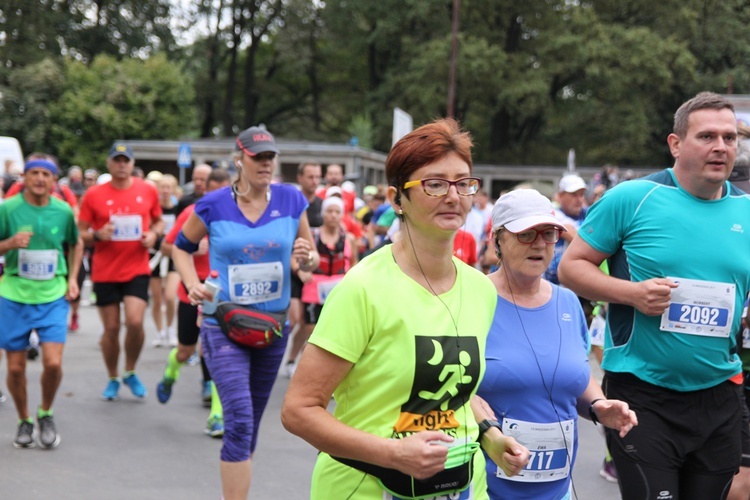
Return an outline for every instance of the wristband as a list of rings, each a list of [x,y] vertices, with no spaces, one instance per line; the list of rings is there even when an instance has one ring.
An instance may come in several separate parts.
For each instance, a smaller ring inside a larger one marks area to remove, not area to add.
[[[600,423],[598,419],[594,410],[594,404],[599,401],[605,400],[605,398],[597,398],[593,400],[592,400],[589,406],[589,414],[590,418],[594,424],[598,424]]]
[[[93,231],[93,241],[101,241],[101,240],[98,236],[97,231]]]

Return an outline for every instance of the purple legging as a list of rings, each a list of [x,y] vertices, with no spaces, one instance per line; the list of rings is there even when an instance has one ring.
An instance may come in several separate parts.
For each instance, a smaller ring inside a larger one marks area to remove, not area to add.
[[[285,349],[289,334],[289,327],[285,326],[282,338],[278,338],[266,349],[254,349],[239,346],[227,338],[217,326],[204,324],[201,329],[201,339],[205,359],[223,406],[225,430],[221,452],[221,460],[228,462],[241,462],[249,459],[256,448],[259,424],[272,390]]]

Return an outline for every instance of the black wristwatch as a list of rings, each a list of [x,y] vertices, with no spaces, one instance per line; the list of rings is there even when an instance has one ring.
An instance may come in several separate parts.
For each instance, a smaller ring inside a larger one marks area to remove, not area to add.
[[[500,423],[496,420],[486,419],[478,423],[479,428],[479,432],[478,441],[481,441],[482,437],[489,429],[493,427],[501,429]]]

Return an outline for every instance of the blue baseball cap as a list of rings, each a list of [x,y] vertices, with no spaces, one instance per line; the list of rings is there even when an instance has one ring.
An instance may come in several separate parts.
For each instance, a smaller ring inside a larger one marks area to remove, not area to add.
[[[128,145],[124,143],[120,142],[115,142],[111,147],[109,153],[109,159],[113,158],[117,156],[124,156],[130,160],[134,159],[132,148]]]

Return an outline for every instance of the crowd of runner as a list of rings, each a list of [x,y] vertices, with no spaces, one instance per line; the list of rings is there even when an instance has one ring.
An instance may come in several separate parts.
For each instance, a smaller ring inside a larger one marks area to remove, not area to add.
[[[463,498],[575,498],[571,475],[578,446],[578,416],[603,424],[608,448],[600,473],[605,480],[619,483],[623,498],[657,498],[650,491],[672,498],[747,498],[750,490],[750,433],[743,395],[742,347],[750,347],[744,318],[750,279],[748,196],[727,181],[750,162],[744,155],[732,106],[716,94],[702,93],[681,106],[668,142],[675,166],[643,179],[608,165],[588,181],[573,173],[563,175],[549,199],[523,185],[493,201],[471,172],[471,137],[453,120],[438,120],[411,133],[394,146],[386,165],[387,184],[359,186],[345,179],[342,165],[304,162],[297,169],[296,186],[275,181],[280,152],[271,133],[255,126],[238,134],[232,169],[197,164],[186,187],[172,175],[139,170],[131,146],[115,142],[108,153],[106,172],[72,166],[64,177],[55,156],[32,152],[22,169],[6,174],[0,214],[0,253],[5,257],[0,289],[0,346],[6,353],[7,387],[19,417],[14,447],[55,448],[60,442],[52,407],[60,384],[66,335],[80,328],[81,291],[87,281],[101,321],[99,343],[104,363],[101,399],[118,401],[123,384],[134,398],[145,399],[151,386],[162,405],[169,401],[184,364],[200,363],[203,373],[200,399],[209,410],[204,432],[223,441],[220,459],[224,499],[247,498],[260,421],[278,372],[292,379],[281,416],[287,428],[321,450],[313,478],[312,498],[424,498],[428,490]],[[138,376],[138,360],[145,345],[166,349],[162,379],[146,382]],[[26,362],[42,355],[42,396],[34,411],[26,395]],[[591,377],[588,365],[591,350],[606,374],[602,385]],[[332,396],[338,405],[333,416],[325,409]],[[215,285],[204,284],[214,270]]]

